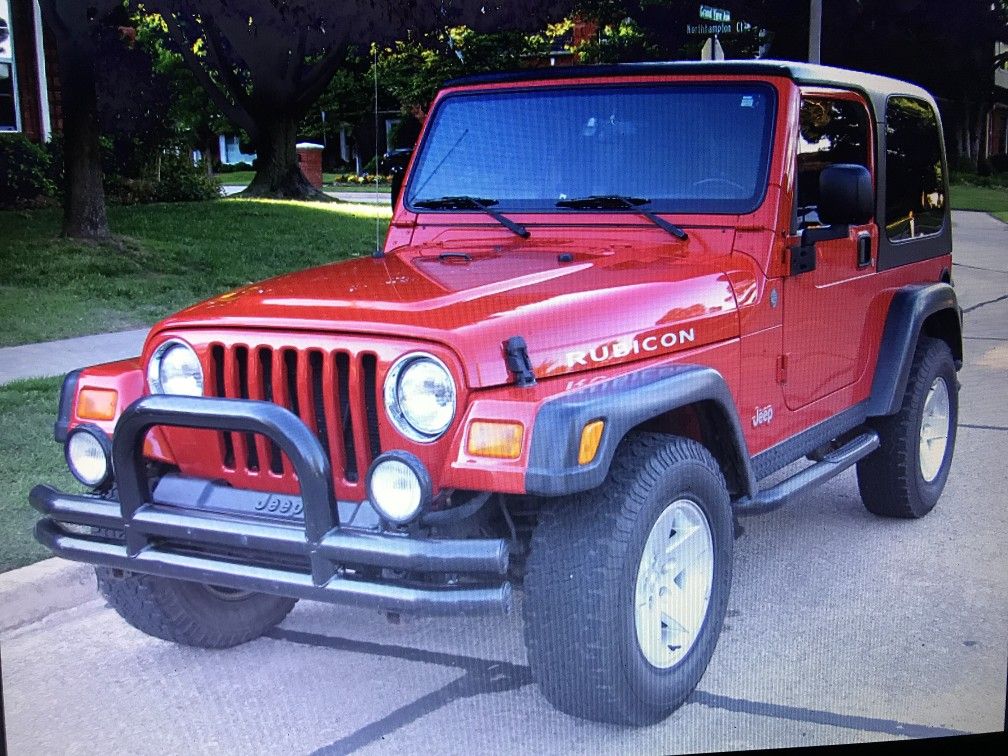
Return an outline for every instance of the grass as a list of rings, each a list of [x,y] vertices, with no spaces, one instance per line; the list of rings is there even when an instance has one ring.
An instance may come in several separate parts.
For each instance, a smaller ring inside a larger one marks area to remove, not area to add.
[[[952,184],[950,188],[951,208],[958,210],[972,210],[999,214],[1008,213],[1008,188],[988,187],[977,186],[968,184]]]
[[[323,183],[326,188],[341,191],[376,191],[373,182],[364,184],[341,182],[336,180],[340,174],[324,172],[323,177]],[[254,175],[254,171],[238,171],[226,173],[217,174],[218,179],[222,185],[246,186],[251,182]],[[379,185],[378,191],[390,191],[388,183]]]
[[[27,380],[0,386],[0,447],[3,451],[3,464],[0,468],[0,572],[23,566],[47,557],[49,553],[32,538],[32,528],[38,514],[27,503],[28,492],[36,483],[45,482],[69,491],[83,492],[84,488],[74,480],[67,470],[62,453],[62,446],[53,440],[52,429],[55,419],[61,378]]]
[[[0,213],[0,347],[147,325],[195,301],[274,275],[370,252],[375,248],[375,221],[383,238],[390,212],[385,206],[228,199],[201,203],[180,203],[109,207],[110,226],[120,237],[113,243],[93,244],[58,238],[59,214],[55,209]]]

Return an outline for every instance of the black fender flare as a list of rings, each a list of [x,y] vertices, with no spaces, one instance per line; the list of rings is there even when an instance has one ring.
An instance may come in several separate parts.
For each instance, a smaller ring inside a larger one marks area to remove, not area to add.
[[[630,430],[667,412],[690,405],[702,404],[717,413],[713,435],[718,448],[710,450],[720,463],[737,495],[751,495],[756,487],[748,451],[734,401],[723,376],[712,368],[695,364],[648,368],[560,395],[543,403],[534,422],[525,479],[526,493],[542,496],[559,496],[592,489],[604,482],[618,445]],[[585,424],[603,418],[605,425],[598,451],[593,461],[582,465],[578,463],[581,432]]]
[[[65,374],[61,387],[58,408],[57,419],[54,424],[54,438],[56,442],[63,443],[67,440],[69,426],[72,419],[78,384],[82,369],[77,369]]]
[[[886,319],[867,410],[869,416],[890,415],[898,411],[902,397],[905,391],[916,346],[926,321],[938,313],[948,313],[929,335],[941,338],[949,344],[958,369],[962,363],[962,315],[954,288],[949,283],[935,283],[926,285],[912,285],[898,289],[891,302]]]

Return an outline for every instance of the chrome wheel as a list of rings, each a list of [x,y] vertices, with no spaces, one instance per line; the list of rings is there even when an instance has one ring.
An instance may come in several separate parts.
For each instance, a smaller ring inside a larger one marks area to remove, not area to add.
[[[652,666],[662,669],[672,668],[684,658],[699,636],[708,611],[713,581],[714,557],[711,529],[706,516],[697,504],[687,499],[679,499],[663,511],[653,526],[645,543],[637,573],[635,596],[635,620],[638,643],[645,658]]]
[[[920,428],[919,451],[920,470],[924,481],[930,483],[937,477],[944,459],[949,436],[950,406],[949,390],[944,378],[939,376],[933,381],[924,403]]]

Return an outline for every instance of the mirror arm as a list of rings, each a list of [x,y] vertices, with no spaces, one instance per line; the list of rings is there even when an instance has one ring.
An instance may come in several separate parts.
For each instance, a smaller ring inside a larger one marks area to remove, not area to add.
[[[791,246],[790,265],[790,274],[795,275],[811,271],[816,268],[816,257],[815,246],[818,242],[835,240],[849,237],[849,225],[843,224],[829,225],[802,229],[799,245]]]

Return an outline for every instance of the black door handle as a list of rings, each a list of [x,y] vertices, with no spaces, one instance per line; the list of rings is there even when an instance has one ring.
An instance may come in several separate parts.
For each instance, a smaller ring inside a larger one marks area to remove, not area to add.
[[[857,239],[857,267],[862,268],[871,265],[872,261],[871,238],[871,233],[863,231],[858,234]]]

